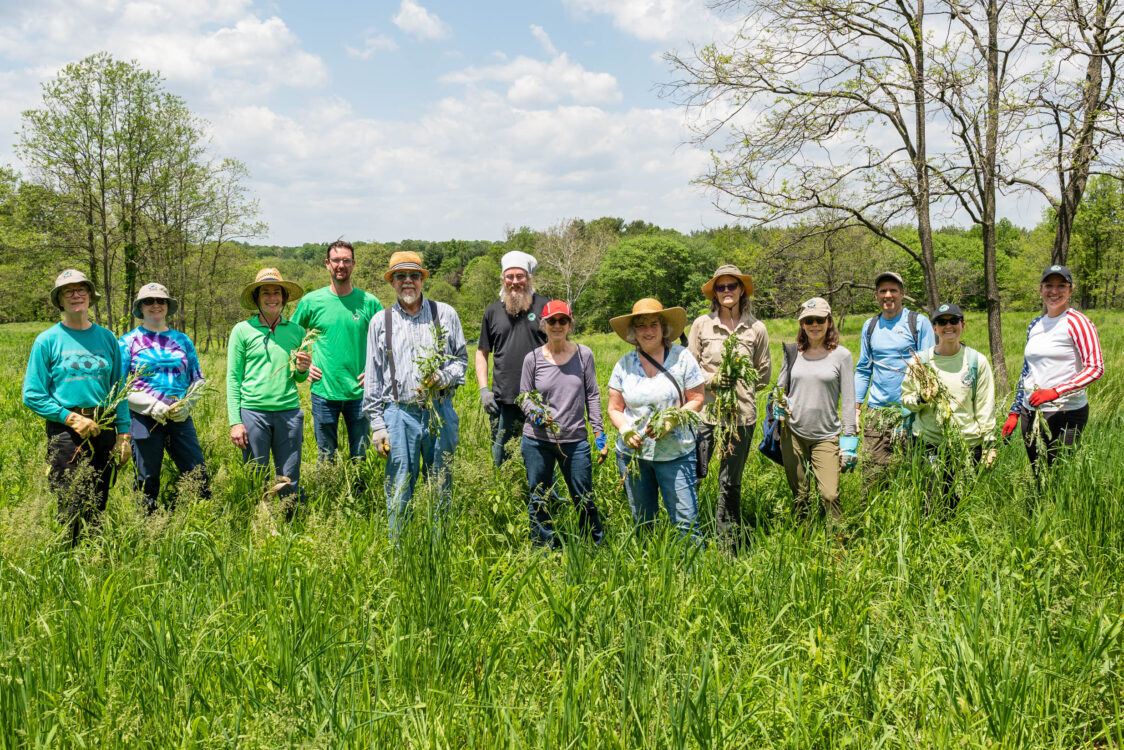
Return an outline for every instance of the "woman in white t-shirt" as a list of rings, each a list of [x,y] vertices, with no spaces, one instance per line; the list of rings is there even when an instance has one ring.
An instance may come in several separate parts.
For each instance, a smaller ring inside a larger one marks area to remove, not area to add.
[[[682,536],[697,536],[696,443],[693,427],[658,428],[650,423],[656,410],[678,406],[698,413],[703,404],[705,379],[697,361],[685,347],[673,343],[686,326],[686,312],[682,307],[664,308],[658,300],[647,298],[634,303],[631,314],[614,318],[609,322],[620,337],[636,346],[635,350],[624,355],[615,365],[609,380],[608,412],[611,423],[620,431],[616,443],[616,456],[636,525],[649,525],[654,521],[661,496],[671,522],[677,526]]]
[[[1005,437],[1013,433],[1020,420],[1028,456],[1037,476],[1045,465],[1050,466],[1063,446],[1074,446],[1088,419],[1088,404],[1084,388],[1103,375],[1103,357],[1095,326],[1089,318],[1069,306],[1073,285],[1072,273],[1065,266],[1052,265],[1043,272],[1039,291],[1047,312],[1034,319],[1029,326],[1024,354],[1024,363],[1016,391],[1016,397],[1001,431]],[[1042,412],[1046,428],[1039,437],[1033,434],[1035,408]],[[1046,455],[1041,457],[1038,450],[1038,437],[1045,441]]]

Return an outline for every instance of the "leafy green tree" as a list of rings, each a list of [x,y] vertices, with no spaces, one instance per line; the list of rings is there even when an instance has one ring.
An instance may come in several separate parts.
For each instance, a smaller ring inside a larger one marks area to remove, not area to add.
[[[609,248],[602,261],[598,275],[598,298],[591,308],[590,320],[605,325],[608,318],[629,312],[633,303],[641,298],[654,297],[665,306],[683,306],[689,309],[697,308],[699,296],[697,286],[692,287],[691,281],[698,278],[701,269],[692,268],[692,255],[684,243],[666,236],[643,236],[624,240]]]

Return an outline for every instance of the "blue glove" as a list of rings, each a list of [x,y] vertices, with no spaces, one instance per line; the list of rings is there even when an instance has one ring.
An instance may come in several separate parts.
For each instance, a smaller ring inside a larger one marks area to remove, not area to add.
[[[774,419],[783,421],[788,419],[789,415],[786,408],[778,401],[775,401],[772,406]]]
[[[595,438],[595,444],[599,452],[607,447],[607,436],[603,433],[599,433]]]
[[[858,460],[859,437],[855,436],[841,436],[839,439],[840,450],[845,469],[851,469],[857,464]]]
[[[529,417],[533,425],[541,427],[546,423],[546,415],[541,410],[536,410],[531,413]]]

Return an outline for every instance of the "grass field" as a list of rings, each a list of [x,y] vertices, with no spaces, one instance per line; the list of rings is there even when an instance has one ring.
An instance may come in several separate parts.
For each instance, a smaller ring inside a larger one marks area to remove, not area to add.
[[[735,560],[716,545],[686,556],[666,526],[647,544],[637,543],[611,461],[594,470],[598,501],[607,522],[606,545],[596,550],[575,543],[549,555],[533,552],[526,540],[525,477],[518,461],[493,472],[476,388],[464,388],[455,400],[463,428],[455,473],[453,517],[444,536],[428,535],[425,494],[400,550],[389,543],[378,459],[361,469],[372,490],[353,496],[354,471],[315,466],[311,424],[306,425],[304,484],[311,497],[310,513],[289,526],[259,510],[261,487],[241,466],[224,421],[224,352],[206,354],[203,367],[215,386],[195,416],[214,481],[214,498],[204,502],[185,486],[177,512],[141,518],[131,481],[118,481],[101,534],[73,551],[62,544],[46,482],[43,423],[20,404],[20,383],[37,325],[0,326],[0,747],[146,746],[151,747],[846,747],[1118,747],[1124,744],[1124,577],[1123,314],[1094,314],[1108,361],[1105,377],[1091,388],[1092,417],[1079,452],[1035,491],[1021,444],[1011,443],[947,523],[921,516],[918,469],[902,468],[888,491],[860,498],[855,475],[845,477],[843,499],[852,537],[845,547],[822,533],[806,536],[788,512],[789,494],[780,469],[753,455],[743,487],[747,518],[755,527],[751,550]],[[609,335],[584,338],[595,350],[602,385],[625,345]],[[1008,364],[1017,376],[1028,315],[1007,318]],[[701,489],[701,522],[711,526],[716,493],[714,471]],[[793,322],[770,323],[776,364],[781,340],[792,341]],[[976,315],[965,334],[968,343],[985,351],[983,317]]]

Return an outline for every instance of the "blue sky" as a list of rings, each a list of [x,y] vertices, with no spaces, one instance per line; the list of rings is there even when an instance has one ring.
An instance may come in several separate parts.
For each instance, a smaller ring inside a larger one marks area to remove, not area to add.
[[[705,0],[479,0],[470,3],[435,0],[312,3],[295,0],[0,0],[0,161],[21,168],[14,150],[20,112],[37,105],[41,84],[68,63],[102,50],[163,73],[168,90],[184,98],[191,109],[211,123],[212,154],[245,162],[269,232],[260,240],[288,244],[346,237],[353,240],[501,238],[508,227],[544,228],[571,217],[621,216],[688,231],[729,222],[691,182],[708,164],[707,149],[687,143],[686,114],[655,90],[672,76],[661,56],[667,50],[726,37],[732,28],[708,9]],[[1022,222],[1034,223],[1037,208]]]

